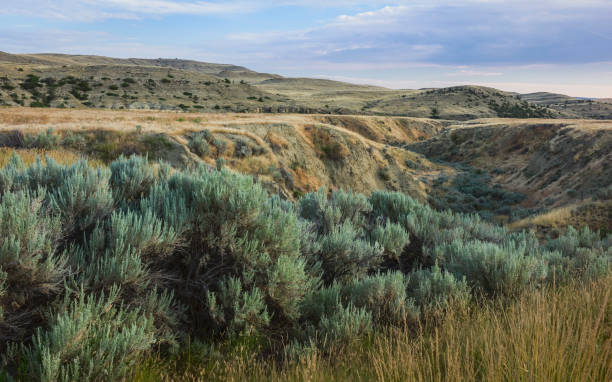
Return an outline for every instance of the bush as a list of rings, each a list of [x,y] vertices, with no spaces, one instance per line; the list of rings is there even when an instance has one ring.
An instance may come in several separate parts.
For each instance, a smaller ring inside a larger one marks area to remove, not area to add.
[[[608,273],[612,264],[612,235],[608,235],[605,239],[600,238],[599,233],[591,231],[587,226],[578,231],[570,226],[565,234],[560,236],[556,239],[547,242],[545,248],[551,252],[546,255],[549,262],[549,277],[550,281],[561,282],[566,282],[572,279],[596,279],[601,277]]]
[[[534,287],[546,277],[546,266],[544,260],[538,256],[527,254],[524,247],[519,247],[511,243],[500,245],[478,241],[465,242],[455,241],[435,248],[435,253],[437,258],[441,260],[447,269],[456,276],[460,278],[464,277],[469,283],[482,292],[494,295],[514,295],[530,287]]]
[[[46,186],[54,183],[58,184],[49,195],[49,207],[61,217],[63,229],[67,237],[92,228],[99,220],[104,218],[111,213],[114,203],[109,185],[110,171],[101,168],[93,169],[88,166],[86,161],[79,161],[69,167],[65,170],[59,169],[62,179],[49,179],[50,183],[45,184],[45,178],[39,185]],[[59,166],[47,157],[47,167],[39,170],[40,164],[32,167],[34,174],[45,176],[49,171],[54,172],[53,167]]]
[[[384,226],[378,225],[372,230],[370,240],[379,243],[384,249],[386,255],[396,259],[398,259],[404,248],[409,242],[409,236],[402,226],[396,223],[388,223]]]
[[[359,239],[359,232],[349,220],[332,229],[330,233],[324,236],[320,240],[320,250],[318,257],[322,264],[324,279],[328,282],[335,280],[339,280],[345,282],[365,276],[372,269],[382,262],[383,249],[381,245],[377,243],[373,245],[366,241]]]
[[[43,203],[46,194],[42,190],[37,192],[23,191],[3,193],[0,205],[0,312],[0,328],[2,332],[0,339],[1,341],[22,339],[39,319],[40,310],[38,305],[50,302],[55,295],[62,290],[64,279],[69,273],[66,258],[57,251],[61,236],[59,220],[56,216],[49,214]],[[0,343],[1,350],[7,343]]]
[[[416,322],[419,315],[413,300],[406,293],[406,286],[404,276],[401,272],[393,272],[391,273],[368,276],[361,280],[354,280],[345,287],[345,293],[350,301],[355,307],[364,308],[371,313],[373,322],[379,326],[393,325],[398,326]]]
[[[230,278],[220,284],[218,293],[210,292],[206,295],[206,298],[210,316],[217,325],[225,330],[227,334],[234,336],[240,334],[252,334],[265,327],[269,324],[270,318],[268,314],[263,295],[259,289],[255,288],[249,291],[244,291],[240,280],[236,278]]]
[[[372,314],[365,309],[361,308],[357,308],[350,304],[346,307],[341,307],[329,316],[323,316],[317,326],[317,335],[322,340],[325,345],[337,344],[346,345],[358,339],[371,333],[373,329]]]
[[[27,368],[26,372],[29,378],[36,380],[52,381],[61,380],[79,380],[94,381],[119,380],[130,372],[142,355],[154,342],[151,318],[144,316],[138,310],[126,311],[120,307],[118,289],[112,289],[108,296],[103,295],[99,298],[88,297],[82,292],[75,300],[67,297],[55,315],[49,318],[49,329],[44,332],[39,330],[34,337],[32,345],[23,348],[23,355]]]
[[[194,135],[189,144],[190,149],[199,156],[202,157],[206,156],[210,154],[210,146],[205,138],[202,134]]]
[[[239,158],[249,157],[249,156],[253,155],[253,150],[251,146],[250,146],[248,142],[242,139],[238,139],[235,143],[234,155]]]
[[[136,156],[131,156],[128,160],[122,156],[119,159],[111,163],[110,168],[111,172],[110,183],[115,200],[119,203],[126,202],[130,202],[146,196],[149,190],[156,181],[156,175],[153,167],[148,164],[147,158]]]
[[[374,192],[370,198],[350,192],[321,190],[304,196],[296,203],[269,196],[261,184],[248,177],[222,169],[214,170],[202,165],[186,170],[172,169],[165,163],[154,166],[144,157],[121,158],[102,169],[90,168],[85,160],[63,166],[49,158],[28,166],[15,154],[0,172],[0,347],[3,378],[43,380],[129,380],[132,366],[153,348],[164,356],[191,339],[215,345],[243,336],[247,344],[257,340],[262,354],[279,355],[347,345],[387,327],[436,323],[437,316],[428,313],[469,302],[472,295],[511,297],[543,283],[598,278],[610,271],[612,237],[603,238],[589,230],[573,230],[541,246],[534,234],[509,232],[476,216],[437,211],[400,193]]]
[[[24,143],[25,147],[30,148],[47,149],[54,149],[58,147],[59,143],[59,136],[55,135],[53,129],[49,127],[44,133],[42,132],[35,136],[30,134],[25,134],[24,139]]]
[[[438,308],[445,308],[450,301],[466,306],[470,300],[471,294],[465,278],[461,279],[457,279],[450,272],[442,271],[436,264],[433,268],[415,271],[407,275],[407,291],[408,295],[415,300],[416,304],[426,310]]]
[[[217,155],[221,155],[224,154],[227,148],[227,142],[224,141],[219,139],[214,139],[212,140],[212,144],[217,150]]]

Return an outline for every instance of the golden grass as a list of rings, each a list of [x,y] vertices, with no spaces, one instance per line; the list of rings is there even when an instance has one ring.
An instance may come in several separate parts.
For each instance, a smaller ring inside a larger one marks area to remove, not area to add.
[[[472,307],[471,311],[453,310],[446,314],[440,325],[422,329],[417,335],[405,330],[395,330],[360,343],[347,350],[333,352],[332,357],[309,356],[296,363],[282,365],[257,359],[246,348],[239,348],[231,358],[206,360],[189,353],[179,362],[169,362],[153,357],[136,371],[133,381],[428,381],[612,381],[612,276],[589,285],[570,286],[555,290],[549,289],[531,293],[508,305],[500,301]]]
[[[541,226],[554,227],[562,225],[569,220],[572,215],[572,212],[579,206],[575,205],[571,205],[555,209],[551,211],[533,216],[510,223],[507,227],[511,230],[520,230],[526,228],[537,226]]]
[[[27,165],[32,165],[39,157],[44,163],[46,155],[63,165],[69,165],[83,158],[83,156],[68,150],[60,149],[49,150],[35,149],[16,149],[4,147],[0,147],[0,168],[5,166],[8,162],[13,153],[17,153]],[[93,159],[88,159],[88,164],[93,167],[100,167],[105,165],[101,161]]]

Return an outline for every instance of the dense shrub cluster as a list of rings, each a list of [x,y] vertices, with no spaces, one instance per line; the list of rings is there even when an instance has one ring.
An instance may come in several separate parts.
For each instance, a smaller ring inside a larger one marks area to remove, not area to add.
[[[431,204],[439,210],[450,209],[456,212],[467,213],[477,213],[482,217],[490,220],[493,215],[506,215],[516,219],[524,218],[517,211],[522,209],[525,216],[536,212],[515,207],[525,199],[525,195],[520,193],[506,190],[497,184],[491,186],[491,175],[479,169],[475,170],[467,166],[459,166],[464,172],[456,176],[448,187],[446,184],[447,178],[443,176],[436,180],[436,191],[430,199]]]
[[[542,246],[531,233],[511,234],[472,215],[439,212],[400,193],[376,192],[369,197],[345,191],[310,193],[294,204],[269,195],[248,176],[202,167],[184,171],[172,170],[166,165],[153,165],[141,157],[120,158],[107,169],[92,169],[83,161],[67,166],[60,166],[51,159],[26,167],[17,155],[0,172],[0,351],[4,372],[25,380],[115,380],[129,374],[132,365],[153,348],[168,352],[193,338],[206,343],[241,336],[265,336],[273,349],[286,349],[282,354],[293,355],[328,346],[347,344],[384,327],[412,325],[429,312],[447,307],[451,302],[466,304],[472,296],[513,295],[547,282],[596,277],[609,271],[612,257],[610,238],[604,240],[590,230],[572,231]]]

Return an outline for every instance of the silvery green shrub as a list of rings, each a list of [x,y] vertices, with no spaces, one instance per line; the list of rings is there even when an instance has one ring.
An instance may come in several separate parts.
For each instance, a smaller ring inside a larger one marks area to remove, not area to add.
[[[471,298],[471,292],[465,277],[461,279],[456,278],[453,274],[447,271],[442,271],[437,264],[430,269],[423,269],[412,272],[406,276],[407,295],[415,301],[418,306],[425,310],[433,308],[445,308],[450,301],[454,302],[461,305],[467,305]]]

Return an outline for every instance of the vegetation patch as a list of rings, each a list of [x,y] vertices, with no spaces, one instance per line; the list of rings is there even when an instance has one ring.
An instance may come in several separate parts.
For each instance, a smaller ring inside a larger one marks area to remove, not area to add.
[[[350,153],[348,148],[344,142],[344,138],[337,133],[326,127],[314,126],[307,126],[306,129],[309,133],[313,144],[321,156],[331,160],[340,161],[346,158]]]
[[[0,171],[0,349],[3,355],[0,374],[20,380],[117,380],[138,376],[138,365],[154,354],[170,361],[180,348],[198,347],[198,362],[214,365],[240,348],[249,359],[273,359],[304,364],[309,357],[323,358],[358,347],[385,333],[414,333],[413,329],[444,324],[435,318],[471,305],[472,300],[513,302],[523,294],[608,277],[612,260],[612,237],[604,238],[586,228],[540,243],[532,233],[507,231],[474,215],[438,211],[401,193],[376,191],[369,196],[343,191],[309,193],[294,203],[269,195],[254,178],[205,166],[180,171],[162,163],[154,165],[141,156],[121,157],[106,167],[92,168],[85,160],[62,166],[50,158],[28,166],[15,154]],[[117,144],[126,138],[120,132],[98,132],[86,137],[94,144]],[[610,355],[606,336],[597,334],[599,347],[589,351]],[[273,168],[282,176],[283,168]],[[460,321],[470,323],[469,315]]]

